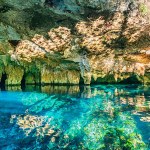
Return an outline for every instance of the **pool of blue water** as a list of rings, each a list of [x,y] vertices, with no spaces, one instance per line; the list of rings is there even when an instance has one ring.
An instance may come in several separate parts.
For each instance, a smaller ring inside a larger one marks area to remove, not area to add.
[[[4,91],[0,91],[0,150],[64,150],[62,149],[71,150],[150,150],[150,86],[132,85],[94,85],[92,86],[50,86],[36,87],[29,86],[23,91],[18,87],[9,87]]]

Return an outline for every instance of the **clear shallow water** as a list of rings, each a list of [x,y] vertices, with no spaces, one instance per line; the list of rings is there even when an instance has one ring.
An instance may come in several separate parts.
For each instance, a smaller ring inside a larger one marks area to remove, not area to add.
[[[95,86],[86,86],[82,87],[74,86],[69,87],[65,86],[48,86],[35,88],[30,86],[23,92],[17,87],[9,87],[8,91],[0,91],[0,149],[5,150],[60,150],[64,149],[69,150],[135,150],[146,150],[150,149],[150,87],[146,86],[128,85],[97,85]]]

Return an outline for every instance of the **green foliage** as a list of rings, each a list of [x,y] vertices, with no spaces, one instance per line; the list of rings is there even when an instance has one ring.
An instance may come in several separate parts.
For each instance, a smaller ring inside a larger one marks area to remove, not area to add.
[[[142,3],[141,5],[140,3],[139,10],[140,11],[142,15],[146,15],[148,12],[148,6],[147,8],[146,4]]]

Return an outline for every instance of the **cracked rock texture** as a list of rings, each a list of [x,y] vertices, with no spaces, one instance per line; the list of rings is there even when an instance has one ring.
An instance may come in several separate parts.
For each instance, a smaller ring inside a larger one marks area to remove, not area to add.
[[[149,21],[150,1],[139,0],[135,1],[131,0],[127,1],[119,0],[68,0],[29,0],[26,2],[22,0],[1,0],[0,3],[0,83],[9,85],[30,84],[77,84],[82,83],[86,84],[97,83],[137,83],[150,84],[150,23]]]

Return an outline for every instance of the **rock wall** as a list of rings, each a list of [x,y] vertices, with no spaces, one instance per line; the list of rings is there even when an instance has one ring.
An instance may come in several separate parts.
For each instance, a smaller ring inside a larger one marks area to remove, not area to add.
[[[54,71],[43,68],[42,67],[41,74],[41,83],[44,84],[50,84],[48,83],[55,84],[79,84],[80,76],[79,72],[70,70],[66,70]]]
[[[31,0],[27,2],[7,0],[0,2],[0,34],[0,77],[1,83],[5,82],[6,85],[31,84],[78,84],[82,83],[86,84],[105,83],[139,83],[150,84],[150,79],[149,73],[150,71],[150,34],[149,9],[150,5],[148,1],[138,0],[140,1],[103,1],[71,0],[53,1]],[[91,15],[88,19],[89,12],[94,13],[94,17]],[[49,22],[51,17],[51,23]]]

